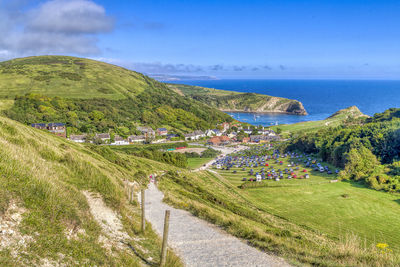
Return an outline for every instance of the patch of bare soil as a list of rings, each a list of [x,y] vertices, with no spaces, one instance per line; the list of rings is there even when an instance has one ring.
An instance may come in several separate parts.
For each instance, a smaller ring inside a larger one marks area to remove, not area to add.
[[[13,199],[9,204],[9,205],[5,213],[0,218],[0,249],[11,249],[15,253],[21,249],[25,248],[27,243],[33,240],[32,236],[26,235],[22,235],[19,230],[19,226],[23,218],[23,214],[27,211]]]
[[[110,208],[106,206],[100,194],[84,191],[83,193],[86,197],[90,207],[90,211],[92,215],[96,221],[101,227],[103,231],[104,235],[100,236],[99,241],[104,244],[102,245],[106,248],[111,250],[112,246],[122,249],[126,249],[125,245],[120,241],[128,241],[130,238],[128,234],[124,230],[119,215],[114,211]]]

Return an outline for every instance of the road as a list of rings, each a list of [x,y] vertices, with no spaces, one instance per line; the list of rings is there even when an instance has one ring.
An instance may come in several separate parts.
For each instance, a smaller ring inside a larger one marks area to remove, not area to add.
[[[170,221],[169,244],[183,260],[186,266],[200,267],[216,266],[220,267],[227,266],[237,267],[256,266],[291,266],[282,259],[276,256],[270,255],[246,244],[245,242],[228,234],[215,226],[192,215],[187,211],[176,209],[162,202],[164,194],[158,190],[154,183],[150,183],[149,187],[146,191],[146,219],[150,222],[157,233],[162,236],[164,215],[166,209],[171,211]]]

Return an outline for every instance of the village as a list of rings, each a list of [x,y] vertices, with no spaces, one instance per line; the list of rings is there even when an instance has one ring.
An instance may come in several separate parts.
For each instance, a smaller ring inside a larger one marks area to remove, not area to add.
[[[182,134],[168,131],[166,128],[158,128],[155,130],[148,126],[138,126],[137,130],[142,134],[138,135],[131,135],[124,137],[117,134],[107,133],[81,134],[72,134],[68,135],[65,123],[36,123],[30,125],[33,127],[42,130],[46,130],[49,132],[77,143],[92,143],[102,145],[112,145],[114,146],[136,144],[151,144],[183,141],[190,142],[204,142],[209,145],[216,146],[224,146],[232,144],[248,143],[259,144],[280,140],[280,136],[272,130],[262,126],[256,127],[244,127],[240,124],[234,124],[225,122],[215,126],[215,129],[209,129],[205,131],[201,130],[197,130],[190,133]]]

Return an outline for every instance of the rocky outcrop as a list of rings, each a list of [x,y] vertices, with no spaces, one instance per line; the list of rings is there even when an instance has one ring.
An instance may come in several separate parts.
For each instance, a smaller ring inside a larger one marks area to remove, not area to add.
[[[350,117],[352,118],[365,117],[369,117],[369,116],[362,113],[357,106],[352,106],[338,111],[328,117],[328,119],[337,117],[342,116]]]

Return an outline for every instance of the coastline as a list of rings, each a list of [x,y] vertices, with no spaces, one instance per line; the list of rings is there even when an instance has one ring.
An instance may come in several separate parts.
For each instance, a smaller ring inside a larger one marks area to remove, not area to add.
[[[288,115],[305,116],[310,115],[306,112],[301,114],[302,113],[297,113],[282,111],[254,111],[238,110],[220,109],[219,110],[226,113],[241,113],[258,114],[277,114]]]

